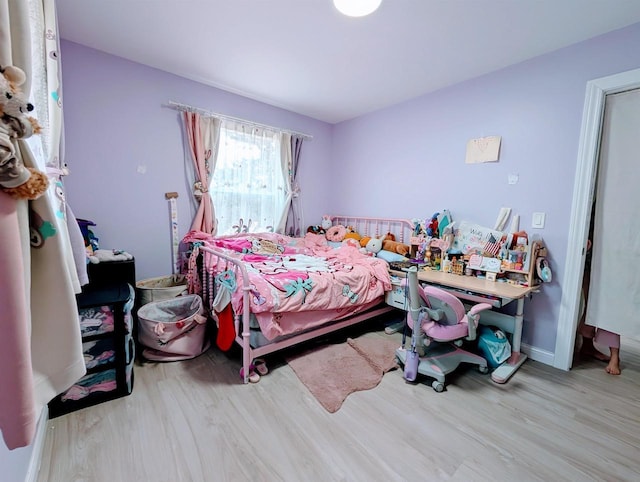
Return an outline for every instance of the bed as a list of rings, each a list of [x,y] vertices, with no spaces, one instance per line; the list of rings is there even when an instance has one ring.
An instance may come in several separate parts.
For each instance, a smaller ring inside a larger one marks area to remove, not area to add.
[[[346,243],[329,242],[323,234],[307,233],[303,238],[294,238],[274,233],[241,233],[229,236],[212,237],[193,232],[186,235],[183,241],[191,246],[187,274],[190,292],[200,294],[211,314],[219,323],[225,310],[230,312],[233,319],[233,342],[238,344],[242,351],[242,382],[248,383],[251,363],[255,359],[300,343],[376,317],[394,309],[384,302],[385,292],[392,290],[386,258],[366,255],[357,248]],[[361,235],[379,237],[391,232],[399,242],[408,242],[414,227],[409,220],[342,216],[331,216],[333,226],[348,226]]]

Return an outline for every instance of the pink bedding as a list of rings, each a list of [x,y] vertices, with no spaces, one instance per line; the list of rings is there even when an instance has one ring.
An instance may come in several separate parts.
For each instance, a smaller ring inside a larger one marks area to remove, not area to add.
[[[256,233],[209,239],[204,244],[223,249],[227,255],[231,252],[245,263],[250,282],[250,310],[255,314],[263,334],[268,339],[292,333],[361,311],[378,302],[387,290],[391,289],[387,263],[381,259],[364,255],[355,248],[347,245],[334,248],[328,246],[324,237],[309,233],[303,238],[293,238],[272,233]],[[231,289],[235,283],[235,277],[224,260],[219,260],[215,270]],[[242,289],[235,289],[230,296],[235,313],[242,312]],[[204,257],[207,264],[214,262],[209,255]]]

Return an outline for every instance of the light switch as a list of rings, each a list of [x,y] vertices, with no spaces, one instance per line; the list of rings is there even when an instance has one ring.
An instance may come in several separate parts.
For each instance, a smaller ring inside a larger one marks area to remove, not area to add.
[[[545,222],[545,213],[538,212],[534,213],[533,212],[532,221],[532,228],[535,228],[540,229],[544,228]]]

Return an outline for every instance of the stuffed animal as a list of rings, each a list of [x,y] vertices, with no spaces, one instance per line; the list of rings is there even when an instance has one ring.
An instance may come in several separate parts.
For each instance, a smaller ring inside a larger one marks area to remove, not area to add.
[[[325,234],[325,230],[319,225],[310,225],[307,229],[307,233],[310,233],[319,235],[323,235]]]
[[[371,238],[371,236],[362,236],[360,240],[360,244],[362,248],[365,248],[367,244]]]
[[[327,230],[332,227],[332,222],[329,215],[323,215],[322,220],[320,225],[312,225],[307,228],[307,233],[318,234],[326,234]]]
[[[353,226],[347,226],[346,229],[345,239],[354,239],[358,245],[360,244],[361,236],[355,229]]]
[[[382,250],[383,243],[382,239],[373,237],[368,240],[368,241],[365,247],[366,251],[370,253],[376,254]]]
[[[410,246],[406,244],[395,241],[395,237],[392,233],[388,233],[383,239],[382,250],[388,251],[406,256],[410,253]]]
[[[124,251],[116,250],[99,249],[95,251],[94,250],[93,254],[88,256],[89,260],[92,264],[97,264],[101,262],[124,261],[133,259],[132,255]]]
[[[413,232],[413,236],[417,237],[426,234],[425,221],[417,218],[413,218],[411,221],[414,227]]]
[[[431,218],[427,226],[426,231],[427,235],[431,237],[439,237],[438,220],[439,212],[436,212]]]
[[[28,102],[19,88],[26,81],[26,74],[20,69],[14,66],[0,67],[0,187],[8,194],[17,199],[36,199],[47,190],[49,182],[46,175],[34,169],[25,166],[15,148],[14,140],[27,138],[40,132],[41,128],[33,117],[29,117],[27,113],[33,110],[33,105]]]
[[[326,232],[326,237],[328,241],[338,242],[342,242],[345,237],[346,233],[346,227],[342,225],[336,225],[330,227]]]
[[[326,232],[332,225],[332,221],[330,216],[328,215],[323,215],[321,223],[321,228]]]

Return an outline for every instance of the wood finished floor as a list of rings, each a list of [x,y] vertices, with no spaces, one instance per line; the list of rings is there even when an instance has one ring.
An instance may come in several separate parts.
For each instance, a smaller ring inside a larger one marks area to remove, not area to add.
[[[462,481],[640,481],[640,342],[623,340],[621,377],[605,374],[603,362],[581,361],[568,373],[528,360],[506,385],[498,385],[471,368],[452,376],[445,392],[437,394],[428,383],[414,385],[405,383],[399,370],[387,373],[377,388],[350,395],[338,412],[330,414],[311,396],[279,354],[268,358],[270,373],[257,384],[242,386],[238,379],[239,353],[224,355],[213,349],[191,361],[135,366],[135,389],[130,396],[65,415],[49,422],[38,482],[103,482],[306,481],[394,481],[427,480]]]

